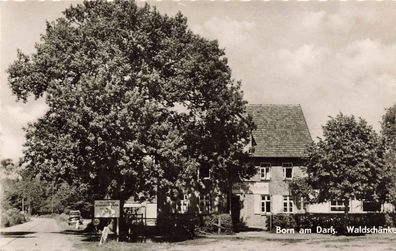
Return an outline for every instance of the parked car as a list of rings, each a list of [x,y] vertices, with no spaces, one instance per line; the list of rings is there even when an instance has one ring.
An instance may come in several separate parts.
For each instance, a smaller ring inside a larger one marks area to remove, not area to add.
[[[79,210],[71,210],[69,213],[68,223],[69,225],[76,224],[77,220],[79,223],[80,224],[84,223],[82,222],[81,213]]]

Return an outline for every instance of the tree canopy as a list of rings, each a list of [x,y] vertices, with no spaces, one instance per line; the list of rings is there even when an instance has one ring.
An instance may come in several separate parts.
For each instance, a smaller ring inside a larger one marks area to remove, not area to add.
[[[385,158],[386,170],[386,176],[387,182],[384,182],[383,187],[386,192],[387,190],[387,199],[395,205],[396,205],[396,105],[392,105],[394,106],[388,108],[382,118],[381,129],[382,136],[384,140],[386,149],[385,155],[384,160]]]
[[[242,151],[252,128],[251,118],[243,116],[246,106],[239,83],[232,79],[224,50],[219,48],[217,41],[210,41],[191,32],[188,28],[186,18],[180,13],[172,17],[160,14],[156,9],[149,6],[139,7],[132,1],[86,1],[63,11],[63,16],[46,25],[46,31],[35,46],[36,52],[28,56],[19,51],[17,59],[8,69],[10,87],[19,100],[26,101],[29,97],[44,98],[49,108],[43,117],[26,127],[26,140],[23,165],[48,180],[65,180],[71,183],[83,183],[88,185],[98,198],[103,198],[106,194],[122,199],[141,193],[151,197],[158,189],[162,189],[172,197],[173,191],[187,186],[196,189],[203,187],[196,174],[200,167],[209,167],[214,185],[223,190],[236,180],[251,174],[254,170],[247,163],[247,154]]]
[[[381,132],[386,142],[387,147],[396,150],[396,104],[391,107],[388,108],[382,118],[381,128],[382,130]]]
[[[384,199],[384,192],[381,188],[384,181],[384,165],[383,161],[384,149],[380,138],[371,127],[361,118],[357,119],[353,116],[347,116],[340,114],[335,117],[330,117],[330,119],[323,128],[323,139],[320,137],[318,142],[311,145],[308,149],[308,155],[306,164],[307,168],[307,182],[317,191],[316,198],[317,202],[331,201],[329,200],[343,201],[346,207],[346,212],[349,210],[348,205],[350,199],[369,200],[380,201]]]

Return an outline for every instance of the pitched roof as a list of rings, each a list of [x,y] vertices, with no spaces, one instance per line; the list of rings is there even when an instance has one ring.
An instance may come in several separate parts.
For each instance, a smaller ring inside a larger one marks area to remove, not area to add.
[[[304,156],[304,151],[307,145],[311,143],[312,139],[307,125],[304,116],[302,109],[300,105],[285,105],[271,104],[265,105],[262,104],[258,105],[247,105],[247,112],[252,116],[257,128],[253,133],[254,144],[254,152],[251,156],[260,157],[300,157]]]

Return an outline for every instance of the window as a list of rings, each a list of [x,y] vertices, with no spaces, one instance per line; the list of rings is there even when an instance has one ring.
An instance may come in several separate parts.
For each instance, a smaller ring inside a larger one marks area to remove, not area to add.
[[[267,213],[271,212],[271,202],[270,195],[261,195],[261,212],[263,213]]]
[[[177,205],[177,209],[178,213],[182,213],[182,214],[187,212],[188,210],[189,202],[188,195],[183,195],[183,199],[178,201]]]
[[[270,176],[271,164],[269,163],[260,163],[260,169],[259,167],[260,175],[260,179],[263,180],[270,180]]]
[[[377,202],[371,201],[363,201],[363,211],[366,212],[377,212],[381,210],[381,204]]]
[[[306,210],[309,203],[302,197],[298,199],[297,199],[295,204],[297,208],[297,209],[302,210]]]
[[[292,213],[293,211],[294,202],[293,201],[291,197],[292,196],[286,195],[288,196],[283,196],[283,208],[285,213]]]
[[[283,170],[283,179],[289,180],[293,178],[293,164],[291,163],[284,163],[282,164]]]
[[[210,168],[207,166],[201,166],[199,169],[198,174],[200,179],[205,179],[203,180],[210,179]]]
[[[345,206],[343,201],[339,200],[335,201],[331,201],[330,210],[332,211],[341,212],[339,211],[344,212],[345,210]],[[348,207],[349,205],[349,200],[348,202]]]
[[[199,198],[199,212],[202,213],[209,213],[211,208],[211,203],[210,196],[208,195],[200,195]]]

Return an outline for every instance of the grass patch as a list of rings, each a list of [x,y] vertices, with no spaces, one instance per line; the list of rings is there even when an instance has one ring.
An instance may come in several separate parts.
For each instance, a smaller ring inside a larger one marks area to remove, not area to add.
[[[157,251],[161,249],[166,249],[171,248],[172,244],[168,243],[153,243],[149,242],[145,243],[137,243],[123,242],[119,242],[112,240],[104,244],[100,246],[99,247],[99,242],[89,242],[81,243],[74,245],[78,250],[97,251],[108,251],[112,250],[123,251],[152,251]]]

